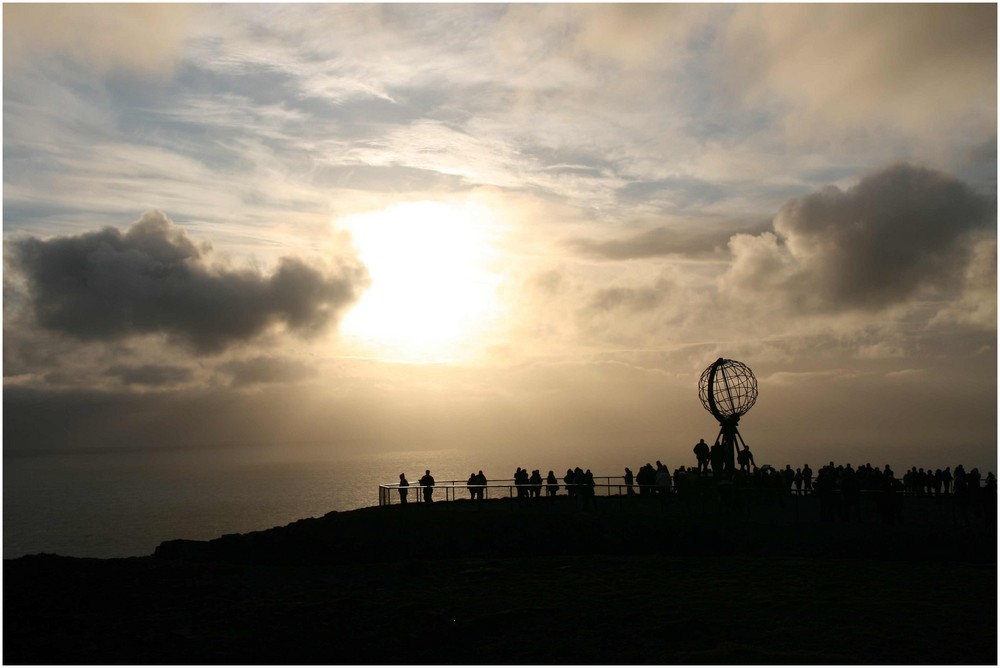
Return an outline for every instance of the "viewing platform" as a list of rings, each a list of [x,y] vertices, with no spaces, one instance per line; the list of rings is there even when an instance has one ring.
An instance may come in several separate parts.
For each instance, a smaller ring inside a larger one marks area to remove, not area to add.
[[[516,499],[519,490],[525,490],[530,497],[532,489],[536,488],[540,490],[536,497],[548,497],[547,486],[545,482],[540,485],[516,485],[513,479],[487,480],[487,485],[469,485],[466,480],[448,480],[436,482],[433,488],[436,501],[450,501],[468,497],[472,489],[482,489],[484,499],[512,498]],[[586,488],[593,488],[597,497],[624,496],[628,494],[628,488],[622,476],[594,476],[595,485],[575,484],[568,485],[560,480],[555,496],[568,497],[567,488],[582,491]],[[418,484],[402,486],[398,483],[379,484],[379,506],[399,504],[399,489],[409,490],[412,494],[409,501],[414,503],[420,501],[424,487]],[[639,495],[640,485],[632,484],[633,492]],[[655,491],[655,486],[644,485],[648,492]],[[443,492],[443,499],[437,494]]]
[[[684,482],[664,489],[656,485],[627,484],[622,476],[594,476],[594,484],[567,484],[561,481],[550,493],[548,484],[516,484],[513,479],[491,479],[484,485],[471,485],[465,480],[442,480],[431,487],[433,503],[460,501],[464,505],[509,500],[508,507],[551,507],[576,510],[601,509],[624,511],[643,508],[670,515],[749,514],[757,517],[777,513],[794,521],[818,520],[872,522],[895,524],[907,522],[922,524],[973,524],[992,521],[995,497],[983,498],[989,488],[983,485],[966,495],[951,493],[921,493],[899,488],[892,491],[862,488],[848,494],[837,488],[827,490],[787,487],[774,480],[763,483],[759,480],[719,481],[709,474],[690,474]],[[408,490],[406,505],[427,505],[422,492],[427,488],[418,484],[400,486],[397,482],[378,485],[379,507],[402,505],[399,490]],[[482,489],[482,500],[474,498],[471,491]]]

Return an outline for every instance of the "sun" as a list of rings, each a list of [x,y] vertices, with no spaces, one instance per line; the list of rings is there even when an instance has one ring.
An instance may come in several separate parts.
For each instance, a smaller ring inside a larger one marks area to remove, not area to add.
[[[470,201],[457,202],[418,201],[395,204],[378,211],[353,215],[337,221],[337,225],[350,233],[361,260],[367,266],[372,281],[369,289],[343,319],[340,330],[342,339],[378,357],[410,362],[442,362],[463,359],[480,346],[499,317],[497,290],[500,278],[493,270],[498,255],[494,243],[497,228],[495,216],[486,205]]]

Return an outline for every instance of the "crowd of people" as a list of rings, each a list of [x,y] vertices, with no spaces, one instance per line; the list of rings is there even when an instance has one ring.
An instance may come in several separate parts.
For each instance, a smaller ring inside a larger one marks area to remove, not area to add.
[[[580,467],[568,469],[565,475],[560,480],[553,470],[549,470],[544,479],[538,469],[532,471],[529,476],[527,469],[518,467],[514,474],[513,481],[517,499],[520,504],[529,504],[536,503],[541,496],[543,487],[547,497],[554,498],[562,486],[566,488],[567,495],[579,499],[582,505],[589,506],[596,504],[594,500],[596,483],[592,472],[588,469],[584,471]],[[477,492],[481,493],[482,488],[475,488],[470,476],[469,489],[471,495]],[[484,479],[479,484],[485,483]]]
[[[782,506],[784,497],[792,495],[814,495],[819,499],[822,518],[849,520],[860,517],[862,492],[892,492],[873,496],[887,521],[893,521],[899,512],[898,496],[953,497],[961,510],[976,506],[981,498],[996,498],[996,477],[990,471],[984,479],[976,467],[968,471],[961,465],[935,470],[913,467],[899,478],[888,464],[880,468],[867,463],[854,468],[850,463],[837,465],[832,460],[814,473],[808,464],[793,469],[789,463],[779,470],[767,465],[758,467],[748,446],[736,447],[737,469],[727,466],[720,444],[710,446],[701,439],[694,447],[696,466],[682,466],[672,471],[662,462],[643,464],[636,475],[626,466],[621,477],[608,478],[607,484],[629,497],[658,497],[663,504],[675,499],[689,502],[696,492],[711,490],[726,504],[737,498],[741,489],[758,493],[758,498],[773,498]],[[521,505],[535,504],[543,496],[554,498],[561,488],[583,508],[596,508],[595,478],[590,469],[569,468],[560,479],[552,469],[543,477],[540,471],[517,467],[513,477],[513,495]],[[481,470],[470,475],[466,484],[472,500],[483,502],[490,483]],[[422,501],[432,502],[435,480],[428,469],[419,482]],[[407,503],[409,483],[400,473],[399,493],[401,503]],[[506,478],[502,486],[511,487]]]

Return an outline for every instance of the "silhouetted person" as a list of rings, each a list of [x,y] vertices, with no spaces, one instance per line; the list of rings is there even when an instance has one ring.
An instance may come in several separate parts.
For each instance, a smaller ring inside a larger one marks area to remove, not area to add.
[[[984,482],[984,486],[981,491],[982,501],[982,507],[985,514],[986,525],[991,531],[996,532],[997,528],[997,481],[996,477],[992,472],[988,472]]]
[[[470,494],[470,499],[475,501],[477,494],[477,477],[475,473],[470,475],[470,476],[467,482],[467,488]]]
[[[737,460],[740,470],[750,474],[751,466],[756,467],[753,456],[748,446],[744,443],[744,447],[739,452],[737,456]]]
[[[634,481],[634,477],[632,472],[627,466],[624,471],[624,480],[626,487],[626,492],[629,497],[636,495],[633,486]]]
[[[825,466],[820,469],[817,475],[815,483],[815,494],[819,498],[820,506],[820,516],[822,521],[827,522],[831,522],[834,518],[835,498],[836,490],[835,469]]]
[[[784,490],[786,494],[791,494],[792,485],[795,477],[795,473],[791,468],[790,464],[786,464],[786,468],[782,470],[782,478],[784,485]]]
[[[574,485],[575,479],[575,472],[571,469],[567,469],[566,474],[563,479],[567,492],[568,496],[572,497],[576,496],[576,489]]]
[[[655,479],[656,473],[651,464],[647,463],[641,467],[636,479],[639,485],[640,494],[640,498],[644,498],[655,493]]]
[[[559,487],[558,480],[554,473],[551,469],[548,473],[546,480],[546,492],[549,497],[555,497]]]
[[[710,458],[710,448],[703,438],[694,446],[693,451],[697,459],[698,471],[700,473],[707,473],[708,471]]]
[[[423,492],[425,503],[431,503],[432,501],[433,488],[435,484],[435,480],[431,475],[429,470],[426,470],[424,476],[420,478],[419,482]]]
[[[588,468],[584,474],[583,472],[583,485],[582,490],[583,508],[585,509],[589,506],[595,511],[597,510],[596,506],[595,491],[596,484],[592,472]]]
[[[710,447],[710,462],[712,473],[715,478],[722,477],[723,473],[725,454],[722,446],[718,441]]]
[[[487,482],[487,478],[486,477],[481,470],[476,474],[476,481],[477,489],[476,487],[477,497],[480,502],[484,500]]]
[[[807,493],[811,493],[813,489],[813,472],[809,465],[805,464],[802,469],[802,473],[804,488]]]
[[[923,496],[929,492],[928,475],[921,466],[918,470],[916,478],[916,483],[918,496]]]
[[[529,480],[530,484],[529,490],[531,499],[535,500],[540,497],[543,480],[539,470],[533,470]]]
[[[405,477],[405,474],[401,473],[399,477],[399,492],[400,502],[402,506],[408,503],[408,491],[409,483]]]
[[[794,473],[793,482],[797,495],[801,495],[802,493],[803,477],[801,468],[797,468]]]
[[[520,467],[517,467],[514,477],[514,482],[516,490],[518,502],[522,505],[528,501],[529,489],[529,476],[528,472]]]
[[[952,494],[952,486],[953,478],[950,467],[946,467],[942,473],[943,491],[944,494]]]
[[[674,491],[676,498],[684,504],[684,508],[686,512],[690,513],[691,509],[692,485],[692,475],[698,473],[698,469],[695,467],[686,468],[682,466],[673,472]]]
[[[669,502],[670,498],[672,482],[669,470],[666,465],[660,464],[659,469],[656,474],[655,482],[657,492],[660,497],[661,506]]]
[[[974,467],[967,473],[967,482],[970,492],[970,499],[975,518],[982,517],[982,501],[983,497],[981,493],[981,475],[978,469]]]
[[[969,513],[968,515],[971,494],[969,477],[965,471],[964,466],[960,464],[955,468],[954,475],[954,499],[953,512],[956,513],[956,518],[961,517],[964,525],[968,527],[969,521]]]
[[[841,504],[843,521],[861,521],[859,496],[860,487],[857,475],[850,465],[848,464],[841,475],[839,482],[839,486],[841,494]]]

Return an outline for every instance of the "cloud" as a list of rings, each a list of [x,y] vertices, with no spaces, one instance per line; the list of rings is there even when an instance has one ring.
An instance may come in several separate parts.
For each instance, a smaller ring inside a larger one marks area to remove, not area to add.
[[[192,20],[194,5],[156,4],[117,4],[99,5],[82,4],[10,4],[3,8],[5,67],[53,53],[68,56],[76,63],[95,68],[100,71],[121,70],[146,75],[170,71],[177,62],[180,47]]]
[[[734,234],[734,224],[711,222],[648,229],[617,237],[578,237],[567,243],[578,255],[564,258],[559,271],[539,272],[522,290],[534,300],[522,317],[527,326],[520,332],[534,343],[556,337],[568,348],[573,341],[592,348],[659,350],[694,340],[720,347],[717,356],[731,356],[733,346],[748,347],[750,356],[777,355],[786,363],[803,355],[875,359],[946,352],[946,341],[962,337],[978,348],[996,326],[995,203],[948,174],[897,163],[858,179],[851,188],[827,187],[777,206],[766,231],[749,224]]]
[[[661,226],[641,231],[623,238],[607,239],[602,240],[586,238],[571,239],[566,243],[569,247],[586,256],[605,260],[624,260],[672,255],[691,257],[714,254],[726,246],[733,234],[732,226],[708,225],[697,226],[678,224],[669,226]],[[745,226],[744,232],[758,233],[764,231],[764,223]]]
[[[956,324],[986,330],[995,330],[997,322],[997,240],[995,236],[978,241],[973,248],[972,257],[965,270],[964,285],[960,298],[954,302],[948,304],[936,314],[934,321],[941,324]]]
[[[971,128],[993,132],[996,126],[996,6],[985,4],[943,4],[911,5],[865,4],[849,5],[741,5],[721,31],[715,66],[720,78],[744,100],[789,104],[788,127],[800,140],[850,136],[863,141],[870,136],[856,132],[858,127],[933,134]],[[846,135],[833,131],[853,126],[854,130]]]
[[[315,335],[337,320],[368,285],[367,270],[350,257],[328,272],[293,257],[282,258],[273,274],[263,275],[260,271],[210,265],[211,247],[207,244],[197,245],[161,212],[146,213],[124,233],[110,227],[94,232],[43,240],[32,236],[10,242],[10,264],[24,275],[29,305],[39,327],[83,341],[119,340],[138,335],[161,334],[200,353],[217,353],[236,343],[249,341],[277,327],[302,336]]]
[[[218,370],[232,377],[232,385],[249,385],[271,383],[284,383],[293,382],[318,376],[318,372],[315,366],[287,358],[264,355],[251,358],[231,361],[218,366]]]
[[[661,305],[667,297],[672,286],[670,282],[662,278],[653,286],[628,287],[620,286],[598,289],[587,306],[588,311],[605,312],[623,310],[627,312],[638,312],[652,310]]]
[[[187,382],[194,377],[192,370],[185,367],[166,365],[145,364],[136,366],[126,365],[115,365],[108,368],[105,372],[106,376],[117,378],[125,385],[161,386],[172,385]]]
[[[730,243],[734,264],[721,280],[722,287],[733,294],[777,290],[806,311],[877,310],[900,304],[927,289],[942,295],[959,287],[972,254],[975,233],[986,231],[996,218],[996,203],[976,193],[961,182],[946,174],[898,163],[866,177],[845,192],[832,185],[810,195],[787,202],[774,219],[774,234],[734,236]]]

